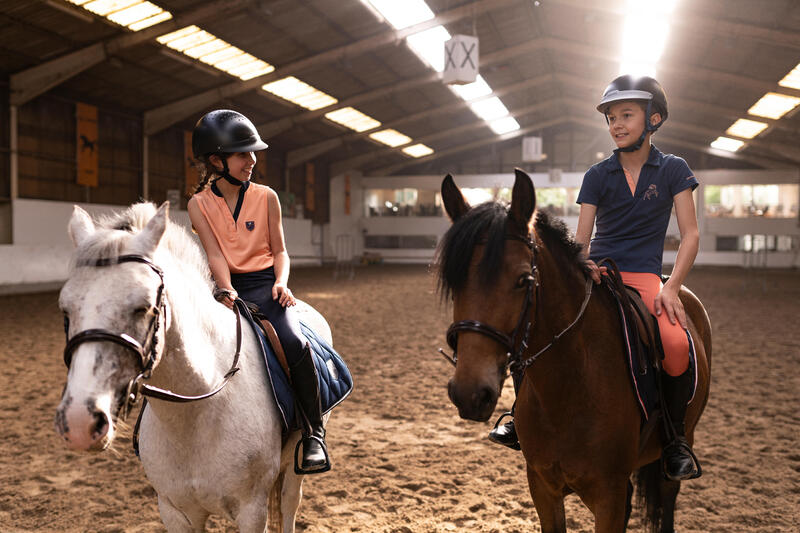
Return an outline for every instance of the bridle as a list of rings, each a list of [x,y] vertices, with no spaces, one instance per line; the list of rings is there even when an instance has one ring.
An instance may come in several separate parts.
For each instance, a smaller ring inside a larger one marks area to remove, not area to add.
[[[508,233],[505,238],[522,241],[528,246],[531,256],[529,273],[524,279],[526,286],[526,291],[521,312],[516,326],[510,335],[505,333],[490,325],[474,320],[464,320],[452,323],[449,327],[446,334],[447,343],[453,351],[452,355],[447,354],[440,347],[439,352],[455,366],[457,362],[457,343],[458,333],[462,331],[470,331],[487,336],[499,343],[506,349],[506,362],[504,366],[504,373],[508,375],[522,372],[551,347],[578,322],[583,315],[591,295],[593,282],[591,278],[587,278],[584,299],[576,318],[544,347],[534,354],[523,360],[522,358],[528,347],[531,327],[533,323],[531,310],[534,298],[534,292],[538,292],[540,286],[539,273],[536,262],[538,247],[537,243],[530,233],[525,237]]]
[[[234,306],[237,327],[235,356],[230,370],[225,374],[221,383],[210,392],[199,396],[185,396],[142,383],[151,377],[158,355],[158,334],[162,318],[166,321],[166,302],[164,296],[164,280],[163,271],[148,258],[140,255],[129,254],[111,258],[103,258],[78,264],[79,267],[105,267],[130,262],[141,263],[147,266],[159,276],[160,283],[158,288],[152,316],[142,344],[126,333],[118,333],[100,328],[86,329],[69,338],[69,318],[64,316],[64,326],[67,339],[64,351],[64,361],[68,369],[71,364],[73,354],[78,346],[86,342],[111,342],[123,347],[137,356],[138,375],[129,381],[120,411],[122,419],[126,418],[138,398],[139,394],[167,401],[185,403],[204,399],[212,396],[219,392],[239,369],[238,364],[242,339],[240,314],[238,308]]]

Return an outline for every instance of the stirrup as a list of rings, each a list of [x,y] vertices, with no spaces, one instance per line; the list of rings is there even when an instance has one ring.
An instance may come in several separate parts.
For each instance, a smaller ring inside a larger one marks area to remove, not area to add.
[[[673,441],[666,445],[662,452],[662,469],[664,477],[671,481],[684,481],[699,478],[702,474],[702,468],[697,458],[687,440],[683,437],[676,437]],[[676,448],[684,452],[692,458],[693,468],[691,473],[685,477],[678,478],[674,478],[667,473],[664,457],[667,451],[673,448]]]
[[[296,446],[294,456],[294,472],[298,475],[307,475],[328,472],[331,468],[331,464],[327,449],[324,439],[312,434],[307,437],[301,437]],[[325,463],[318,468],[312,469],[302,469],[299,460],[299,451],[305,439],[315,440],[319,442],[325,456]]]
[[[492,434],[499,427],[501,422],[507,417],[511,417],[513,422],[514,415],[513,411],[508,411],[501,415],[498,419],[495,424],[492,430],[489,432],[488,437],[489,441],[494,443],[517,451],[521,451],[521,447],[518,438],[518,433],[516,442],[510,443],[506,442],[502,442],[498,440],[492,438]],[[514,430],[516,434],[516,425],[514,422]]]

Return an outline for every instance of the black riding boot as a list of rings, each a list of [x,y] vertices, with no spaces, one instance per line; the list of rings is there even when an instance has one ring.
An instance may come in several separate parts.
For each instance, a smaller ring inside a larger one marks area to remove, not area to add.
[[[691,372],[688,368],[684,373],[677,377],[669,376],[665,372],[662,376],[663,395],[666,409],[672,422],[675,432],[669,443],[664,446],[662,457],[665,477],[673,481],[679,481],[699,477],[701,472],[699,464],[685,436],[685,417],[687,405],[692,393],[691,389],[693,377]]]
[[[516,400],[511,411],[504,413],[497,421],[494,427],[490,432],[488,436],[489,440],[493,442],[510,448],[516,450],[521,450],[516,431],[513,417],[515,412]],[[520,372],[512,375],[515,393],[515,396],[518,391],[522,376]],[[507,417],[511,417],[511,420],[501,425],[500,422]]]
[[[303,451],[301,465],[297,462],[298,449],[295,450],[295,473],[302,474],[320,473],[330,470],[331,466],[325,441],[325,432],[322,419],[318,379],[309,345],[305,344],[300,360],[292,366],[290,370],[293,388],[297,398],[304,424],[302,442],[298,444],[298,448],[302,444]]]

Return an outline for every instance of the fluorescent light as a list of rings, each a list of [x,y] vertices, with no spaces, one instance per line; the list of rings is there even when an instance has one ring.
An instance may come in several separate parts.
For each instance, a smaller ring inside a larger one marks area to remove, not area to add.
[[[337,102],[337,99],[311,86],[292,76],[290,76],[264,85],[263,84],[262,89],[275,95],[292,102],[302,107],[310,110],[314,110],[329,106]]]
[[[140,3],[142,0],[95,0],[82,5],[83,8],[100,16],[105,16],[111,13],[122,10],[134,4]]]
[[[402,29],[434,18],[434,14],[424,0],[365,0],[376,10],[396,29]]]
[[[726,133],[733,136],[751,139],[757,135],[766,128],[768,127],[768,124],[746,119],[739,119],[725,131]]]
[[[403,152],[412,157],[417,158],[432,154],[434,150],[427,146],[421,143],[419,143],[402,149]]]
[[[409,143],[411,138],[393,129],[386,129],[370,134],[369,137],[375,140],[391,147],[395,147]]]
[[[420,32],[416,33],[406,38],[407,43],[414,53],[420,57],[425,63],[429,65],[438,72],[442,72],[444,68],[444,43],[450,39],[451,35],[442,25]],[[403,2],[397,2],[399,5]]]
[[[470,104],[470,107],[475,114],[484,120],[489,121],[508,115],[508,110],[497,96],[485,99],[477,101]]]
[[[324,114],[327,119],[342,125],[355,131],[360,132],[375,128],[380,126],[380,122],[370,117],[351,107],[347,107]]]
[[[503,118],[489,122],[489,126],[496,134],[501,135],[513,131],[520,129],[520,125],[515,119],[514,117],[508,116]]]
[[[491,94],[492,90],[480,74],[478,74],[475,82],[463,85],[449,85],[450,89],[465,101],[475,100],[474,99]]]
[[[770,92],[765,95],[748,110],[748,114],[774,119],[778,119],[796,107],[800,104],[800,98],[785,95],[773,92]]]
[[[720,136],[714,141],[710,145],[711,147],[731,152],[735,152],[744,145],[743,141]]]
[[[800,90],[800,63],[795,68],[786,75],[783,79],[778,82],[781,86],[792,88]]]

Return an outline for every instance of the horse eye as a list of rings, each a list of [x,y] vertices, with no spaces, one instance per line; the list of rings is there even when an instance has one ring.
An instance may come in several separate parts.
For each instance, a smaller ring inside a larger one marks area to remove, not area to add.
[[[134,310],[134,314],[141,315],[145,314],[149,311],[149,307],[141,306],[143,307],[139,307]]]
[[[522,288],[526,286],[529,280],[530,276],[528,273],[521,275],[518,279],[516,283],[516,287],[518,288]]]

